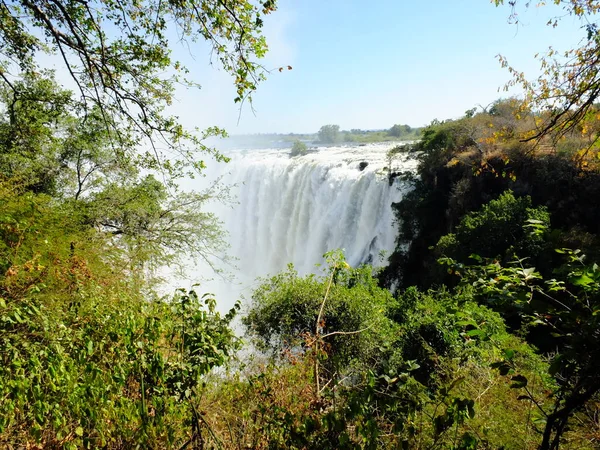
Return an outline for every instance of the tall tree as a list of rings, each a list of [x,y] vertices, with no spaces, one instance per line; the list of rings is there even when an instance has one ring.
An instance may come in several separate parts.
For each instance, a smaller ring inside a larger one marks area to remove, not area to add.
[[[261,32],[264,16],[275,10],[275,0],[266,0],[256,3],[249,0],[146,0],[142,1],[19,0],[0,3],[0,78],[12,91],[15,103],[22,93],[15,81],[24,75],[41,72],[39,57],[42,53],[56,55],[75,83],[83,118],[96,110],[100,113],[116,146],[132,142],[145,142],[149,147],[140,162],[149,168],[159,167],[173,177],[202,170],[206,164],[196,156],[199,151],[222,157],[202,144],[202,137],[223,132],[217,128],[198,134],[183,128],[176,117],[165,114],[165,107],[173,101],[174,88],[177,83],[199,87],[197,82],[188,78],[189,72],[181,62],[174,60],[171,53],[175,43],[193,44],[200,39],[207,40],[223,68],[232,75],[237,89],[236,103],[249,98],[265,75],[265,69],[255,60],[265,54],[267,47]]]
[[[318,132],[319,142],[330,144],[339,141],[340,137],[340,129],[339,125],[323,125]]]
[[[215,311],[216,300],[184,291],[168,302],[157,299],[144,269],[150,264],[167,264],[190,253],[207,259],[224,245],[217,219],[201,208],[209,198],[223,198],[215,185],[205,192],[181,193],[176,178],[204,170],[203,153],[226,159],[201,143],[204,136],[221,133],[215,128],[199,134],[185,129],[164,111],[173,99],[175,83],[196,84],[186,79],[187,70],[170,56],[174,40],[207,39],[224,68],[235,77],[238,103],[248,98],[265,72],[253,59],[263,55],[267,47],[260,33],[263,17],[275,8],[272,0],[257,4],[245,0],[157,1],[20,0],[0,3],[0,205],[0,368],[0,447],[54,448],[196,448],[202,445],[201,414],[193,407],[204,374],[225,362],[238,343],[230,326],[235,310],[224,316]],[[65,90],[39,62],[42,52],[57,56],[73,80],[75,92]]]
[[[404,135],[409,134],[412,130],[412,129],[409,125],[405,125],[395,124],[388,131],[388,135],[395,137],[400,137]]]
[[[172,102],[176,84],[199,87],[183,64],[173,59],[172,50],[177,43],[192,44],[200,40],[207,40],[221,66],[234,77],[237,94],[234,101],[241,103],[249,98],[267,72],[257,61],[268,50],[261,32],[264,16],[275,10],[275,0],[255,2],[248,0],[135,1],[24,0],[0,3],[0,99],[4,114],[0,115],[0,175],[35,193],[48,194],[63,202],[76,202],[82,223],[100,230],[138,262],[170,263],[182,255],[192,253],[205,259],[220,255],[225,244],[216,216],[204,212],[202,208],[210,198],[223,199],[226,194],[220,184],[200,193],[179,193],[177,187],[177,178],[202,174],[207,155],[223,161],[227,158],[202,143],[206,137],[224,133],[215,127],[201,132],[186,129],[164,109]],[[61,87],[39,61],[42,54],[49,54],[65,68],[76,88],[73,93]]]
[[[13,84],[21,93],[18,100],[11,105],[12,93],[9,89],[0,87],[0,108],[13,108],[10,115],[0,116],[0,179],[9,181],[20,189],[51,196],[57,206],[77,209],[80,224],[100,231],[117,246],[126,250],[133,265],[162,264],[176,262],[184,255],[193,255],[211,262],[226,248],[217,217],[204,211],[204,205],[211,199],[224,200],[227,196],[227,188],[218,183],[203,191],[186,192],[170,189],[156,177],[140,171],[133,144],[116,148],[111,147],[110,136],[98,107],[90,110],[84,120],[77,115],[80,106],[71,93],[60,88],[52,79],[30,76]]]

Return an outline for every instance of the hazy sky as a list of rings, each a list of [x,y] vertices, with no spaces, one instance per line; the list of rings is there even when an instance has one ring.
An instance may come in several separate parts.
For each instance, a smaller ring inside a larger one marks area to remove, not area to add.
[[[174,110],[188,126],[222,126],[232,134],[270,132],[316,132],[322,124],[339,124],[343,129],[358,128],[366,129],[387,128],[397,122],[419,127],[435,119],[456,118],[477,104],[486,104],[507,93],[497,91],[511,78],[495,57],[500,53],[514,66],[533,77],[539,70],[539,64],[534,58],[535,53],[547,51],[550,45],[560,50],[576,44],[584,34],[576,20],[567,16],[556,29],[545,25],[549,18],[561,12],[553,7],[521,9],[519,27],[508,23],[509,7],[496,8],[488,0],[429,0],[425,2],[410,0],[280,0],[278,11],[267,18],[265,32],[271,50],[264,62],[268,68],[291,65],[293,70],[279,73],[276,69],[259,88],[254,98],[255,113],[246,105],[238,122],[238,106],[233,103],[234,93],[231,80],[224,72],[209,66],[207,49],[197,49],[194,60],[183,50],[176,50],[176,56],[186,61],[203,87],[200,92],[181,89]]]

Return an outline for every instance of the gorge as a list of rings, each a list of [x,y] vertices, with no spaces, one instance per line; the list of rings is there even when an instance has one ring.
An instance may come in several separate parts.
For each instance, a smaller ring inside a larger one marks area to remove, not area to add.
[[[303,156],[290,158],[288,149],[233,150],[229,152],[230,162],[222,166],[220,172],[232,186],[233,205],[217,205],[213,211],[223,221],[230,245],[229,253],[235,260],[237,281],[243,285],[252,282],[256,277],[276,274],[291,262],[301,275],[318,271],[315,265],[323,261],[323,254],[334,249],[343,249],[349,264],[355,266],[366,263],[376,266],[385,265],[388,256],[394,250],[397,230],[391,204],[400,201],[411,187],[408,182],[395,178],[392,183],[388,182],[388,151],[395,145],[389,142],[359,146],[321,147]],[[215,279],[206,287],[217,294],[220,304],[229,308],[240,291],[231,288],[230,283]],[[415,171],[417,162],[407,154],[396,154],[392,162],[393,171]]]

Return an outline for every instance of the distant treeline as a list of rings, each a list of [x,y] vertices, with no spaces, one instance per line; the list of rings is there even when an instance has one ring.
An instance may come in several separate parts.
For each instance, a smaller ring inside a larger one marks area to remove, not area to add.
[[[355,143],[369,143],[405,140],[415,140],[420,138],[422,128],[414,128],[405,124],[397,124],[388,129],[372,130],[353,129],[349,130],[341,130],[339,125],[328,124],[321,127],[317,133],[270,133],[232,136],[233,140],[242,142],[246,145],[253,146],[258,146],[262,145],[269,146],[275,143],[283,144],[298,141],[313,145],[326,144]]]

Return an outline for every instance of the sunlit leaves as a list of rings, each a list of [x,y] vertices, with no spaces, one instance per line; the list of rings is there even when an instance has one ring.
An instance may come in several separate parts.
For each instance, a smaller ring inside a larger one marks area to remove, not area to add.
[[[501,375],[511,375],[511,388],[525,389],[527,394],[521,397],[532,402],[546,415],[544,438],[540,448],[550,449],[550,436],[554,442],[559,442],[564,431],[564,427],[576,411],[586,405],[600,389],[597,378],[599,357],[596,343],[598,328],[598,293],[600,289],[600,271],[597,264],[587,264],[581,251],[566,249],[556,250],[567,257],[567,264],[554,270],[561,279],[544,280],[534,267],[527,267],[523,259],[504,267],[497,262],[476,258],[477,264],[468,266],[445,259],[440,262],[454,266],[454,273],[460,273],[464,285],[475,289],[476,295],[493,307],[508,314],[516,312],[529,331],[553,340],[555,347],[548,373],[556,379],[557,385],[554,395],[553,409],[546,412],[528,390],[529,380],[523,375],[515,372],[513,350],[506,350],[504,359],[493,364]]]
[[[198,82],[187,78],[189,71],[181,62],[173,59],[171,53],[176,44],[184,43],[190,47],[199,39],[206,40],[220,66],[233,77],[236,88],[236,103],[249,99],[267,72],[257,61],[265,55],[267,46],[261,31],[264,16],[275,10],[275,1],[256,3],[245,0],[190,0],[158,1],[154,0],[117,2],[109,0],[90,5],[86,2],[66,1],[35,2],[24,0],[0,6],[0,53],[5,56],[5,62],[0,68],[1,81],[17,99],[22,93],[15,83],[18,78],[41,72],[37,62],[41,52],[50,53],[66,70],[75,84],[76,101],[80,104],[80,114],[85,117],[94,108],[99,110],[115,146],[122,146],[125,141],[150,147],[147,159],[142,161],[150,169],[163,171],[171,178],[198,172],[201,168],[193,164],[199,153],[210,153],[219,158],[219,154],[202,143],[203,136],[181,127],[179,119],[166,113],[166,107],[172,104],[176,85],[198,87]],[[167,167],[169,160],[176,161]]]
[[[582,20],[582,27],[587,31],[587,37],[581,40],[579,47],[570,49],[560,54],[551,46],[545,55],[535,55],[539,60],[542,73],[536,80],[530,81],[527,75],[510,66],[504,57],[499,56],[500,64],[509,70],[513,78],[505,87],[520,86],[524,90],[523,105],[535,110],[539,118],[536,128],[525,139],[539,141],[548,136],[556,141],[569,134],[579,134],[588,141],[577,155],[582,162],[582,166],[587,166],[588,162],[582,160],[595,148],[599,137],[595,104],[600,94],[600,72],[599,68],[600,42],[597,25],[594,21],[596,15],[600,10],[600,2],[595,1],[563,0],[555,0],[555,4],[563,8],[567,15],[574,16]],[[512,11],[510,19],[517,24],[519,20],[517,9],[519,1],[509,1]],[[557,27],[561,19],[557,17],[549,21],[548,26]],[[506,3],[501,0],[493,0],[496,5]],[[522,6],[529,7],[529,1]]]

